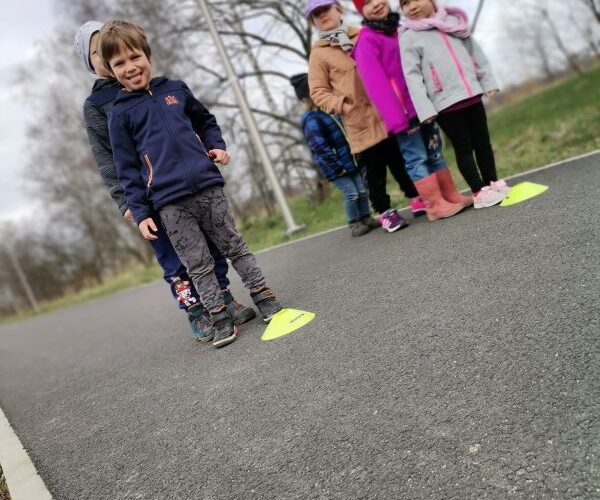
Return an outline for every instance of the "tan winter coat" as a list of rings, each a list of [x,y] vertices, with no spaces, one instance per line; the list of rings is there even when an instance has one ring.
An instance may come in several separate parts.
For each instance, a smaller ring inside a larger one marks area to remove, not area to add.
[[[370,101],[357,71],[355,61],[337,45],[332,45],[329,41],[319,40],[314,44],[310,54],[309,63],[309,83],[311,98],[324,112],[331,114],[336,113],[342,115],[352,153],[359,153],[371,147],[387,138],[386,128],[378,113]],[[360,29],[352,27],[347,31],[350,38],[354,43]],[[342,113],[342,103],[352,104],[352,109],[346,114]]]

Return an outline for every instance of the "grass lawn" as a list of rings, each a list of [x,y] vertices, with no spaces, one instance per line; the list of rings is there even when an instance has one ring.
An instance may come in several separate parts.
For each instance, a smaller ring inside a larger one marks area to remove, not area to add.
[[[600,119],[600,67],[596,67],[580,77],[574,77],[554,85],[514,103],[492,111],[489,115],[489,124],[496,157],[499,177],[504,177],[600,148],[600,135],[597,130]],[[300,196],[290,200],[290,206],[297,223],[306,225],[306,230],[289,238],[284,235],[285,226],[279,214],[251,221],[240,227],[253,252],[281,243],[346,224],[341,194],[334,187],[331,197],[320,205],[310,206],[304,197]],[[107,281],[104,285],[70,295],[42,306],[42,313],[82,302],[160,278],[162,272],[156,265],[149,268],[137,267]],[[395,206],[404,207],[407,203],[396,184],[388,181],[388,190]],[[462,190],[466,185],[456,168],[452,149],[446,144],[445,153],[458,185]],[[11,321],[31,316],[30,311],[2,320]]]
[[[162,271],[158,265],[155,264],[151,266],[136,266],[112,278],[107,279],[104,284],[92,287],[78,292],[70,293],[58,299],[40,304],[40,310],[37,314],[41,314],[82,303],[126,289],[155,281],[162,277]],[[0,323],[7,323],[16,321],[30,317],[36,314],[29,310],[25,310],[5,318],[0,318]],[[0,500],[4,499],[0,495]]]
[[[600,148],[600,136],[598,129],[600,118],[600,66],[579,77],[574,77],[529,96],[518,102],[496,109],[489,114],[489,127],[496,158],[499,178],[504,177]],[[306,225],[306,231],[292,237],[292,239],[316,233],[345,224],[341,193],[333,188],[331,198],[319,206],[310,208],[302,196],[289,202],[297,223]],[[253,221],[245,225],[241,229],[251,248],[255,251],[290,240],[284,234],[285,225],[279,216]],[[464,189],[467,185],[458,172],[452,148],[446,140],[444,152],[459,188]],[[407,202],[396,184],[388,180],[388,191],[397,207],[406,207]]]

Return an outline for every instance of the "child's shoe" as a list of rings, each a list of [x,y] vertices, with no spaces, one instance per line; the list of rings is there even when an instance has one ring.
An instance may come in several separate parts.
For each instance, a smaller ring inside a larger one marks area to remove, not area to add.
[[[473,205],[474,201],[472,197],[463,195],[457,190],[453,180],[449,169],[446,167],[435,173],[442,196],[446,201],[450,203],[463,205],[465,208]]]
[[[490,183],[490,187],[496,191],[507,194],[510,190],[510,188],[506,183],[504,180],[501,179],[497,181],[493,181]]]
[[[396,209],[390,208],[383,213],[379,215],[378,219],[381,225],[382,229],[390,233],[394,232],[407,226],[408,226],[408,222],[400,215]]]
[[[201,303],[188,308],[188,316],[194,339],[200,342],[208,342],[212,340],[215,332],[211,318],[208,312]]]
[[[426,214],[426,206],[424,202],[421,197],[414,197],[409,200],[409,207],[414,217]]]
[[[227,345],[233,342],[237,339],[237,328],[234,324],[228,309],[224,304],[220,310],[210,312],[214,330],[213,346],[219,348]]]
[[[263,317],[264,322],[268,323],[276,313],[282,310],[283,308],[275,297],[274,292],[266,286],[258,290],[251,292],[251,296],[253,301],[259,310]]]
[[[487,208],[498,204],[506,197],[507,193],[500,192],[493,189],[489,186],[484,186],[479,193],[473,197],[474,201],[474,208],[476,209]]]
[[[438,176],[434,173],[422,179],[414,181],[415,187],[425,202],[427,209],[427,217],[429,221],[435,221],[451,217],[464,210],[465,206],[459,203],[451,203],[445,200],[441,191]]]
[[[349,225],[350,230],[353,237],[359,237],[368,233],[371,229],[366,225],[361,222],[363,221],[356,221],[354,222],[350,222]]]
[[[379,221],[375,218],[371,217],[371,215],[366,215],[360,218],[360,222],[365,225],[370,229],[375,229],[381,227],[381,225]]]
[[[240,325],[251,320],[256,317],[256,312],[252,308],[244,306],[236,301],[235,300],[230,291],[231,290],[226,289],[223,293],[224,302],[228,310],[235,325]]]

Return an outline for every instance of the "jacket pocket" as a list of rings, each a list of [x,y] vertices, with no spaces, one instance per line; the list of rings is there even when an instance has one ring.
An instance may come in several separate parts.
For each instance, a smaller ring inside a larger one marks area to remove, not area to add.
[[[353,135],[360,131],[364,131],[367,130],[369,125],[366,119],[367,105],[360,103],[354,103],[349,112],[342,116],[344,127],[348,135]]]
[[[151,190],[151,186],[153,181],[153,166],[147,153],[144,153],[143,156],[144,159],[148,170],[147,177],[146,189],[149,191]]]
[[[433,64],[430,64],[429,68],[431,77],[434,85],[436,92],[441,92],[443,91],[443,87],[440,76],[437,70]]]
[[[212,160],[207,150],[198,134],[195,134],[200,146],[208,158]]]

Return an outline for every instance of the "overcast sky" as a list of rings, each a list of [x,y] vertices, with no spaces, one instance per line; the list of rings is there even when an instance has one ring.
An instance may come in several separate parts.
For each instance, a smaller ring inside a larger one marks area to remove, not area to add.
[[[54,23],[52,8],[52,0],[20,0],[3,3],[0,19],[0,81],[4,82],[0,87],[0,151],[2,160],[0,184],[0,220],[8,218],[13,219],[31,211],[35,206],[35,201],[27,198],[24,187],[24,175],[34,175],[34,172],[26,174],[25,167],[27,162],[24,133],[26,123],[33,118],[34,111],[16,95],[14,82],[17,66],[32,61],[36,48],[36,42],[48,35],[52,30]],[[485,32],[484,48],[490,48],[497,33],[494,21],[497,17],[498,3],[487,1],[477,33],[480,40]],[[476,0],[456,0],[451,3],[463,7],[472,15]],[[71,45],[64,50],[73,50]]]
[[[0,218],[13,217],[20,212],[28,210],[31,205],[26,198],[23,191],[23,178],[26,159],[24,148],[24,130],[26,121],[32,112],[16,95],[14,82],[16,65],[25,64],[32,59],[35,52],[35,41],[47,35],[53,27],[53,18],[51,10],[51,0],[19,0],[3,3],[0,19],[0,80],[2,84],[0,88],[0,151],[2,160],[0,188]]]

